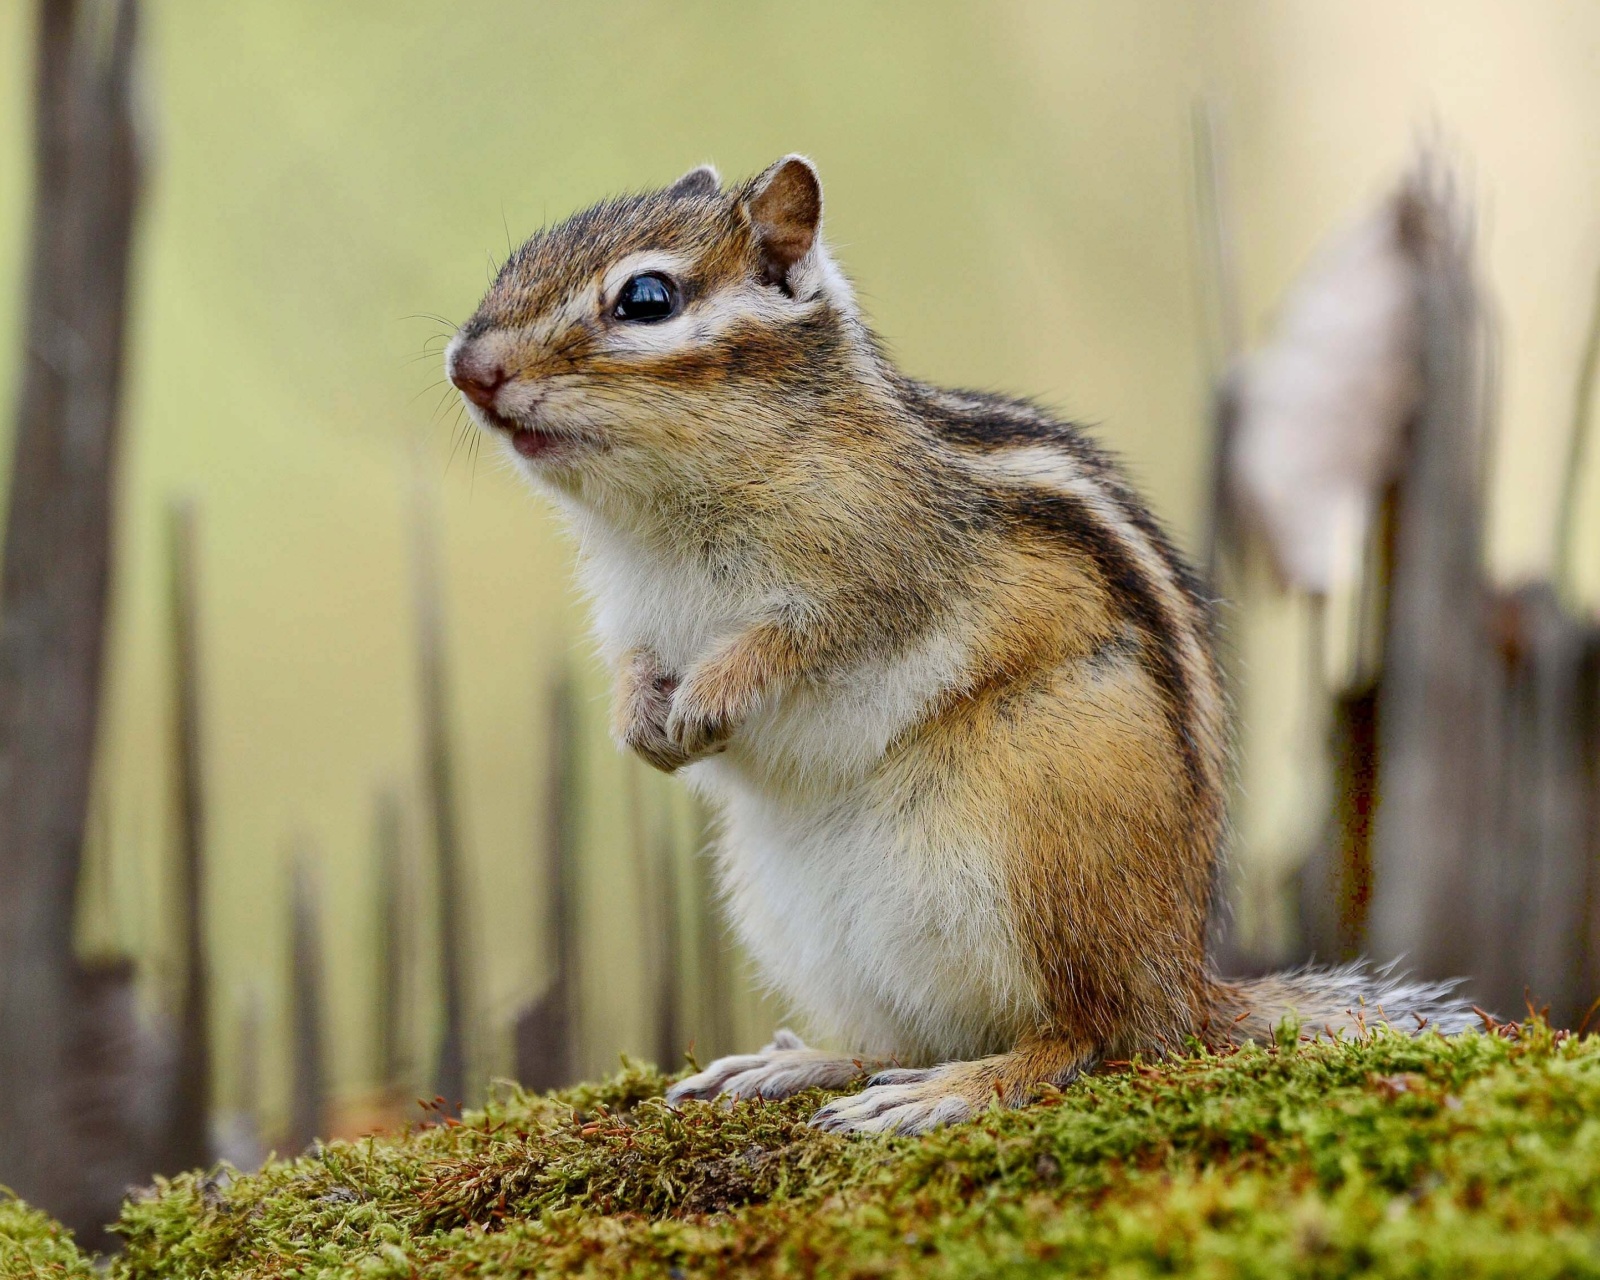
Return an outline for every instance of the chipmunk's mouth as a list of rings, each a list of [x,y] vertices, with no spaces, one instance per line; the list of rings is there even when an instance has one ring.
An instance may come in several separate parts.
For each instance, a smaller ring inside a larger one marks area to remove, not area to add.
[[[542,425],[532,426],[509,418],[491,409],[481,409],[477,410],[487,425],[505,434],[512,447],[519,456],[538,462],[558,461],[593,447],[595,441],[574,433],[550,429]]]
[[[539,430],[519,427],[512,430],[509,438],[513,448],[520,456],[536,460],[573,443],[570,439]]]

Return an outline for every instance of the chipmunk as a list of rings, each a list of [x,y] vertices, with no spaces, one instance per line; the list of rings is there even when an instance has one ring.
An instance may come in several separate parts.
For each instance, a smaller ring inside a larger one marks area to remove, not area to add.
[[[844,1051],[813,1050],[785,1030],[760,1052],[721,1059],[672,1087],[668,1099],[784,1097],[809,1087],[866,1086],[821,1108],[813,1123],[832,1130],[917,1132],[970,1117],[995,1099],[1014,1106],[1107,1060],[1176,1050],[1192,1035],[1223,1043],[1269,1037],[1283,1017],[1335,1033],[1369,1016],[1457,1031],[1472,1017],[1445,984],[1413,984],[1357,966],[1226,983],[1207,964],[1207,924],[1224,841],[1230,734],[1206,591],[1112,461],[1078,429],[1028,401],[932,387],[900,373],[885,355],[821,238],[822,190],[814,165],[795,154],[731,188],[703,166],[664,190],[612,198],[537,234],[513,254],[447,349],[447,371],[475,419],[571,521],[601,650],[616,676],[615,736],[622,746],[690,782],[721,814],[714,858],[735,929],[767,980]]]

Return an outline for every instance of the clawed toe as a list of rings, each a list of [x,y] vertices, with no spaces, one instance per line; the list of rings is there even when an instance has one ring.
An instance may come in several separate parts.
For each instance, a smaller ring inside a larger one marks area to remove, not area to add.
[[[925,1082],[934,1074],[935,1068],[889,1068],[878,1072],[869,1078],[867,1086],[892,1085],[900,1085]]]
[[[951,1091],[937,1068],[924,1070],[896,1069],[878,1073],[866,1089],[855,1095],[837,1099],[817,1111],[810,1123],[815,1127],[835,1134],[848,1132],[918,1134],[949,1124],[961,1122],[971,1117],[974,1108],[967,1098]]]
[[[770,1100],[781,1099],[799,1091],[804,1085],[798,1083],[797,1073],[764,1065],[731,1078],[722,1088],[721,1098],[728,1103],[744,1098],[758,1097]]]
[[[832,1101],[819,1109],[810,1122],[813,1126],[831,1132],[844,1132],[867,1129],[870,1123],[913,1099],[915,1091],[909,1087],[894,1085],[871,1085],[859,1093]]]
[[[859,1080],[865,1071],[858,1061],[808,1049],[794,1032],[782,1028],[774,1033],[772,1042],[759,1053],[726,1057],[713,1062],[708,1068],[673,1085],[666,1093],[666,1103],[673,1107],[689,1100],[715,1100],[726,1106],[740,1099],[780,1100],[813,1087],[840,1088]]]
[[[766,1060],[762,1055],[740,1055],[718,1059],[702,1072],[688,1077],[669,1088],[666,1095],[667,1104],[674,1105],[689,1099],[708,1100],[723,1092],[731,1081],[741,1075],[763,1065]]]

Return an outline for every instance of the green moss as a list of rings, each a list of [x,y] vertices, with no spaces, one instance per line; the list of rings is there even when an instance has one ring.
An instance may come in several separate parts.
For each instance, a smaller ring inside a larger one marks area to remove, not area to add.
[[[407,1135],[332,1145],[240,1178],[182,1175],[128,1205],[119,1226],[128,1247],[112,1268],[119,1277],[336,1276],[431,1280],[466,1275],[1027,1275],[1258,1277],[1600,1277],[1600,1045],[1533,1024],[1449,1040],[1378,1032],[1357,1043],[1282,1045],[1109,1069],[1020,1112],[996,1111],[924,1139],[841,1138],[811,1131],[804,1122],[825,1095],[814,1093],[779,1104],[664,1108],[660,1074],[631,1065],[613,1080],[546,1098],[511,1089],[460,1125],[422,1127]]]
[[[0,1280],[15,1280],[51,1277],[92,1277],[95,1273],[89,1259],[79,1250],[68,1232],[45,1215],[0,1189]]]

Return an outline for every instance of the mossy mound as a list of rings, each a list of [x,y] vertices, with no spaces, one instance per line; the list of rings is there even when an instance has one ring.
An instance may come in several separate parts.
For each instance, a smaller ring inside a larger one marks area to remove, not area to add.
[[[811,1131],[804,1121],[826,1096],[816,1092],[780,1104],[690,1105],[678,1114],[661,1105],[662,1075],[632,1066],[607,1083],[536,1098],[512,1089],[461,1124],[421,1127],[405,1135],[329,1145],[245,1177],[182,1175],[127,1205],[119,1227],[128,1248],[111,1266],[118,1277],[452,1277],[468,1275],[1082,1275],[1119,1277],[1600,1276],[1600,1044],[1529,1024],[1449,1040],[1379,1031],[1354,1044],[1286,1044],[1112,1067],[1020,1112],[993,1110],[973,1122],[920,1139],[842,1138]]]
[[[69,1233],[45,1214],[12,1197],[4,1189],[0,1189],[0,1277],[33,1277],[90,1278],[96,1274],[90,1259],[77,1248]]]

